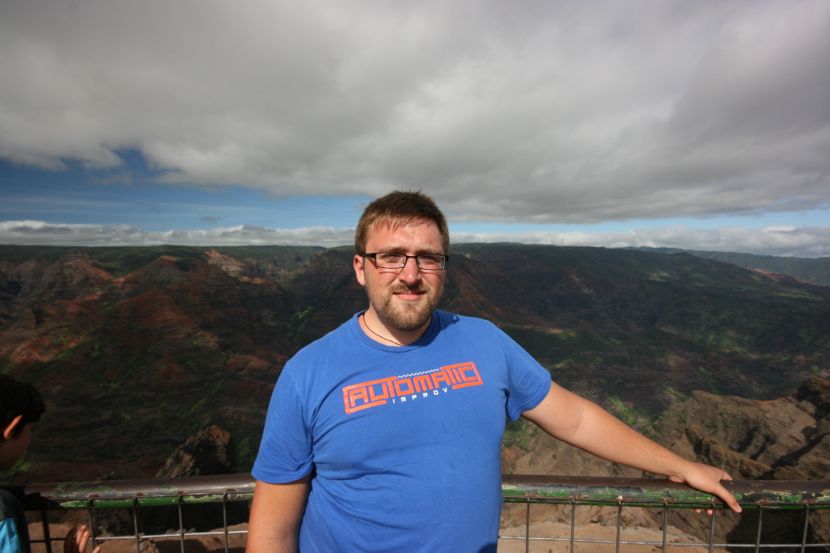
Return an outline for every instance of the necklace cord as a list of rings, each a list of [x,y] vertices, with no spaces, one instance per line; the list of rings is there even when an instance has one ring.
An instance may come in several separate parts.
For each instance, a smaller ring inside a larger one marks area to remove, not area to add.
[[[373,330],[368,324],[365,318],[365,312],[360,315],[362,319],[364,325],[369,332],[381,339],[392,343],[405,348],[405,345],[391,338],[384,337]]]

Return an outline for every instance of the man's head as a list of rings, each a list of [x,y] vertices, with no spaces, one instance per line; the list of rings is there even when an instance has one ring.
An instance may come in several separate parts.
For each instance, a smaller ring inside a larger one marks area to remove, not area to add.
[[[393,192],[369,204],[363,214],[356,229],[354,267],[357,280],[366,290],[370,305],[363,320],[368,325],[382,325],[385,339],[391,335],[396,337],[390,342],[416,337],[427,327],[443,290],[445,274],[444,267],[449,246],[449,236],[445,218],[432,199],[419,192]]]
[[[366,244],[369,233],[375,228],[386,227],[393,229],[399,226],[416,221],[431,221],[436,225],[442,239],[443,254],[448,255],[449,251],[449,233],[445,217],[433,200],[428,196],[420,192],[409,192],[395,191],[375,200],[366,207],[358,223],[355,234],[355,254],[362,255],[366,253]]]
[[[32,385],[17,381],[4,375],[0,375],[0,470],[10,469],[24,454],[28,446],[31,435],[32,424],[38,421],[45,410],[45,405],[40,394]]]

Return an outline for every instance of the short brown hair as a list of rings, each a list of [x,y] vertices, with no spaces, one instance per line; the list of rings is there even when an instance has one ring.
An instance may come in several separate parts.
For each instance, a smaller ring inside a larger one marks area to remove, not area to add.
[[[15,428],[14,436],[27,424],[37,422],[45,410],[45,405],[42,397],[38,391],[30,384],[15,380],[5,375],[0,374],[0,431],[5,428],[18,416],[22,416],[21,423]],[[0,433],[0,443],[4,440],[1,432]]]
[[[435,223],[441,235],[444,254],[449,254],[449,233],[445,217],[432,198],[420,192],[411,192],[395,191],[373,201],[366,207],[358,223],[355,234],[355,252],[359,255],[366,254],[365,248],[368,237],[369,230],[378,223],[387,224],[394,227],[402,224],[406,224],[415,220],[423,220]]]

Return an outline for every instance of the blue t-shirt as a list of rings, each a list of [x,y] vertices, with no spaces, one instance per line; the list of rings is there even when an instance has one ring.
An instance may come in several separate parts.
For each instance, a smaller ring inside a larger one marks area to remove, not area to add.
[[[427,332],[416,342],[406,347],[384,346],[367,337],[360,328],[357,315],[332,332],[298,352],[284,367],[273,393],[258,454],[252,473],[256,479],[270,483],[288,483],[312,474],[309,496],[300,531],[300,550],[304,553],[389,551],[475,553],[495,551],[502,498],[500,486],[500,446],[507,415],[513,419],[539,404],[550,389],[550,374],[501,330],[485,320],[436,311]]]
[[[0,489],[0,553],[29,553],[28,533],[25,522],[25,518],[22,507],[15,497],[8,490]]]

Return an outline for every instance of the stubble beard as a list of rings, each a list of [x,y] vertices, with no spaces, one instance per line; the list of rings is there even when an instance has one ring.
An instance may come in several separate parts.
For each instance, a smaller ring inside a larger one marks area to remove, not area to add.
[[[393,302],[395,293],[409,291],[406,286],[393,289],[384,299],[380,305],[374,306],[378,317],[385,326],[401,331],[412,331],[421,328],[431,320],[432,314],[437,307],[441,291],[431,287],[421,286],[413,290],[426,292],[423,296],[424,300],[416,303]]]

